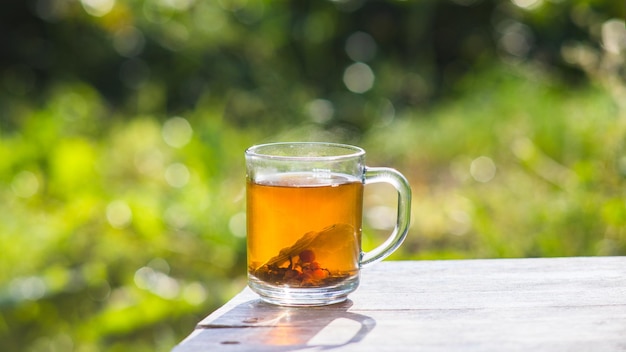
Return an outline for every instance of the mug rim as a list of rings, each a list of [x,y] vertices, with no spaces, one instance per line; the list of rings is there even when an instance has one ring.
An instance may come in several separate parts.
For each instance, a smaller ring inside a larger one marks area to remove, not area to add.
[[[266,143],[250,146],[245,152],[246,157],[258,157],[267,159],[288,161],[293,160],[322,160],[326,161],[350,159],[364,156],[366,152],[363,148],[357,146],[339,143],[327,142],[274,142],[270,143]],[[262,152],[262,149],[276,147],[288,147],[295,148],[304,146],[310,146],[335,148],[338,150],[346,150],[345,154],[339,153],[335,155],[283,155],[273,154],[266,152]]]

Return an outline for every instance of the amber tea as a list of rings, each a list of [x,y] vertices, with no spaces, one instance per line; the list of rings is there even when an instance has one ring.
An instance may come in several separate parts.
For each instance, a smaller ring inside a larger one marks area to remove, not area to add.
[[[259,280],[271,285],[295,287],[321,287],[335,284],[343,280],[354,277],[358,274],[360,249],[362,209],[363,185],[361,181],[352,176],[339,174],[320,174],[308,173],[289,173],[274,175],[268,178],[249,181],[247,185],[248,221],[248,259],[250,280]]]

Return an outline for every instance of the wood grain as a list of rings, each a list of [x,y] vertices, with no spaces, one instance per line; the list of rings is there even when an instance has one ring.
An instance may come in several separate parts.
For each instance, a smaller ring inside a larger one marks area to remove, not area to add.
[[[346,302],[330,306],[310,308],[289,308],[273,306],[262,302],[247,288],[222,307],[201,321],[193,333],[174,348],[174,352],[211,351],[508,351],[626,351],[626,257],[578,257],[574,258],[559,258],[383,262],[362,270],[360,287]]]

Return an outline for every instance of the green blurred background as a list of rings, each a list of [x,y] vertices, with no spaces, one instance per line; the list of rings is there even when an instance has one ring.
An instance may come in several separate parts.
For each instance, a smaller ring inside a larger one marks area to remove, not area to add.
[[[0,345],[3,351],[168,351],[193,329],[195,323],[245,287],[245,212],[243,152],[248,145],[273,141],[318,140],[357,144],[367,149],[369,165],[394,167],[409,177],[414,193],[413,222],[407,241],[390,259],[427,259],[626,255],[626,38],[624,1],[576,0],[269,1],[237,0],[32,0],[4,2],[0,15]],[[370,186],[366,193],[364,249],[380,243],[394,223],[395,194],[385,187]]]

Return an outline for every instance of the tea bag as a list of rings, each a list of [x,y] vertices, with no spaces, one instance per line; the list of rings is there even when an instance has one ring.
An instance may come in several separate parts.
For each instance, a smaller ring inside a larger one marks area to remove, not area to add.
[[[278,254],[256,269],[254,274],[263,279],[277,283],[283,283],[309,285],[314,285],[331,278],[335,274],[330,271],[325,264],[332,261],[336,261],[336,258],[344,258],[351,254],[354,258],[348,262],[356,262],[356,243],[354,227],[348,224],[338,223],[317,232],[312,231],[305,234],[291,246],[281,249]]]

